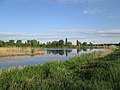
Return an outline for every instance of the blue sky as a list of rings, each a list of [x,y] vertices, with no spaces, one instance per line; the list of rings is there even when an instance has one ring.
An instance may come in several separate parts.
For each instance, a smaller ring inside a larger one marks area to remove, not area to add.
[[[112,43],[110,42],[116,43],[120,42],[120,9],[120,0],[0,0],[0,39],[3,40],[7,41],[11,39],[17,40],[20,39],[24,40],[31,39],[36,39],[41,41],[42,42],[52,41],[54,40],[65,39],[66,37],[71,41],[75,43],[77,39],[82,42],[84,41],[88,42],[103,43]]]

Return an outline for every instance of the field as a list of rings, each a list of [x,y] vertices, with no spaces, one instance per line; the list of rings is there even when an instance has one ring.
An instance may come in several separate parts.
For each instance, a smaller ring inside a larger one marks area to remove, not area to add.
[[[96,52],[91,54],[85,54],[71,58],[71,59],[64,62],[56,61],[58,60],[54,61],[44,64],[42,64],[34,66],[20,67],[5,69],[1,69],[0,72],[0,90],[120,90],[120,48],[118,48],[116,49],[111,51],[109,50],[100,52]]]

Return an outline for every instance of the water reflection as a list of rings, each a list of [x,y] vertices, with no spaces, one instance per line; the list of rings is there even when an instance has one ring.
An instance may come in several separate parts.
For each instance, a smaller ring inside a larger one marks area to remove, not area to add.
[[[87,51],[92,51],[92,50],[95,50],[93,47],[87,48],[86,47],[80,48],[77,49],[77,54],[79,54],[81,51],[87,52]],[[100,49],[96,49],[96,50],[100,50]],[[101,49],[101,50],[103,50]]]
[[[32,50],[32,57],[31,54],[29,54],[22,56],[16,56],[4,57],[0,57],[0,68],[6,68],[10,67],[25,66],[30,65],[41,64],[52,61],[53,60],[58,60],[63,61],[68,60],[72,57],[74,57],[78,54],[93,53],[91,52],[103,50],[104,49],[86,49],[88,48],[80,49],[82,48],[76,49],[60,48],[52,48],[48,49],[47,48],[43,49],[44,54],[42,56],[40,53],[36,54],[34,54],[34,50]]]
[[[53,48],[47,49],[49,48],[45,49],[47,51],[47,55],[48,54],[61,55],[61,56],[66,55],[64,56],[68,57],[68,54],[72,53],[74,50],[74,53],[79,54],[81,52],[85,52],[95,50],[93,48],[89,48],[88,50],[88,48],[84,48],[72,49],[66,49],[68,48],[64,49],[60,49],[56,48],[58,49],[51,49]]]
[[[61,55],[61,56],[65,54],[67,58],[69,52],[70,54],[72,51],[73,50],[69,50],[65,49],[67,50],[47,50],[47,54],[57,54]]]
[[[78,49],[61,49],[63,50],[59,49],[46,49],[48,55],[49,54],[54,54],[55,56],[55,54],[59,55],[63,56],[61,55],[66,55],[67,58],[68,55],[69,54],[74,50],[76,50],[77,55],[78,54],[82,51],[87,52],[87,50],[90,50],[91,52],[92,48],[88,49],[89,48],[80,48]]]

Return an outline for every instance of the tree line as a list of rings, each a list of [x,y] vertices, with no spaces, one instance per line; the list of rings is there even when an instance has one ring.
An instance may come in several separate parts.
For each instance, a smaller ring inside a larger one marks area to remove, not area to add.
[[[17,41],[13,40],[10,40],[5,42],[5,41],[0,40],[0,47],[7,47],[11,46],[22,47],[45,47],[49,48],[56,47],[62,47],[60,48],[65,47],[71,48],[74,47],[84,46],[93,45],[92,43],[88,44],[86,43],[88,42],[85,42],[81,43],[81,42],[77,40],[76,43],[76,45],[75,45],[71,42],[67,40],[67,39],[66,37],[65,41],[61,39],[62,40],[56,41],[54,41],[45,43],[41,43],[37,40],[28,40],[24,42],[21,40],[15,40]]]
[[[1,40],[0,41],[0,47],[7,47],[11,46],[24,47],[29,47],[27,46],[35,47],[40,46],[40,45],[39,41],[35,40],[28,40],[25,42],[21,41],[23,40],[17,40],[15,43],[15,40],[10,40],[6,42]]]

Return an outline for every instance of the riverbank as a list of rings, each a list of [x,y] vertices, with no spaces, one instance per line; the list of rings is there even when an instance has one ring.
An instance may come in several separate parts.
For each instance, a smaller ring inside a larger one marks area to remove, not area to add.
[[[37,65],[35,66],[21,67],[5,69],[1,69],[0,74],[0,90],[20,90],[24,89],[24,90],[28,89],[32,90],[36,90],[40,89],[45,90],[119,90],[120,88],[120,76],[119,78],[120,72],[120,48],[113,51],[103,51],[97,52],[90,54],[85,54],[72,58],[71,59],[64,62],[56,61],[51,62],[44,64]]]
[[[45,53],[45,51],[40,48],[24,47],[0,47],[0,57],[11,56],[16,56],[29,55],[44,55]]]
[[[44,48],[37,47],[0,47],[0,57],[11,56],[17,56],[30,55],[43,55],[47,52],[46,51],[42,49]],[[97,49],[95,48],[100,49],[113,49],[117,47],[115,46],[101,47],[89,47],[85,46],[87,47],[78,47],[80,48],[76,47],[75,50],[76,48],[79,52],[82,48],[85,52],[87,49]]]

